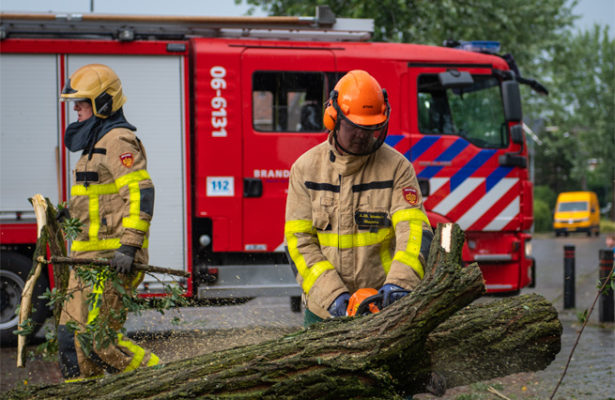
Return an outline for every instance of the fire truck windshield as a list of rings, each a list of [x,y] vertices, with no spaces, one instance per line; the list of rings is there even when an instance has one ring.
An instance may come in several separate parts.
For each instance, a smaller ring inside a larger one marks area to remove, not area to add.
[[[503,148],[508,146],[508,138],[500,90],[500,82],[496,77],[489,75],[473,75],[474,84],[463,88],[449,89],[444,88],[435,74],[420,75],[418,81],[418,119],[420,132],[427,134],[447,134],[460,136],[477,146],[484,148]]]

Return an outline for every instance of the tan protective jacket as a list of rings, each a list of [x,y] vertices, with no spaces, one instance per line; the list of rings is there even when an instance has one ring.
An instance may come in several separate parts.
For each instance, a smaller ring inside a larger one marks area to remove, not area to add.
[[[335,298],[345,292],[352,293],[361,288],[379,288],[387,282],[412,290],[423,277],[424,254],[428,254],[428,249],[421,249],[421,244],[428,245],[428,240],[423,241],[423,231],[431,237],[431,228],[423,207],[419,185],[412,165],[402,154],[385,144],[373,154],[366,156],[341,155],[331,143],[331,134],[329,140],[316,146],[301,156],[291,168],[286,211],[285,237],[289,253],[297,270],[297,280],[303,289],[309,310],[322,318],[331,317],[327,310]]]
[[[90,160],[86,152],[80,158],[73,173],[70,204],[69,208],[72,217],[78,218],[83,225],[81,232],[72,243],[71,249],[74,256],[81,257],[112,257],[115,250],[123,244],[140,248],[135,255],[135,262],[148,263],[148,232],[153,213],[154,199],[154,187],[146,168],[147,161],[145,150],[140,141],[131,130],[124,128],[117,128],[109,131],[96,143]]]

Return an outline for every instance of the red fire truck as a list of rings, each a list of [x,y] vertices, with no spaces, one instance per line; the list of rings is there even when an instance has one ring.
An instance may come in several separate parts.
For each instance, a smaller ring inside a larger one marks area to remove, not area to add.
[[[1,329],[4,342],[16,325],[15,312],[37,234],[28,198],[38,192],[56,202],[69,200],[70,172],[80,155],[66,150],[62,132],[77,116],[66,104],[58,102],[58,95],[71,72],[88,63],[104,63],[120,75],[127,98],[125,113],[148,151],[148,170],[156,186],[156,201],[149,248],[151,264],[187,270],[192,276],[183,282],[189,296],[207,298],[291,296],[291,307],[298,311],[300,291],[285,255],[283,239],[284,212],[290,165],[304,152],[327,138],[322,122],[323,104],[340,76],[356,67],[370,72],[388,92],[392,110],[387,143],[409,158],[417,171],[431,223],[456,221],[468,234],[463,253],[464,262],[479,262],[490,292],[514,293],[531,283],[534,265],[530,255],[532,215],[532,187],[527,170],[527,149],[522,128],[519,83],[529,82],[518,75],[512,60],[485,52],[410,44],[368,42],[373,28],[373,20],[336,18],[325,8],[319,8],[315,17],[230,18],[36,14],[0,14],[1,155],[0,159]],[[140,289],[145,295],[159,294],[166,276],[147,277]],[[51,273],[39,286],[53,285]],[[36,318],[45,318],[45,308],[41,304]]]

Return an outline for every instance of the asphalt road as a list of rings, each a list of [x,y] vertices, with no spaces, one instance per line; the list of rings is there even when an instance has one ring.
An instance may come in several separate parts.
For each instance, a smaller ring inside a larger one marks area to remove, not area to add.
[[[589,309],[596,296],[599,264],[599,249],[604,248],[605,237],[572,236],[556,238],[551,235],[536,235],[533,241],[533,252],[537,262],[537,283],[534,289],[523,289],[522,293],[539,293],[554,304],[564,327],[561,352],[547,369],[534,373],[524,373],[449,390],[443,398],[461,400],[499,398],[487,391],[490,385],[510,399],[548,399],[564,369],[581,327],[577,314]],[[254,343],[302,328],[303,314],[291,312],[289,298],[274,298],[256,298],[243,304],[226,306],[184,308],[160,314],[154,311],[147,311],[138,316],[131,316],[125,325],[129,334],[168,361],[237,345]],[[579,340],[565,377],[556,395],[555,399],[615,399],[615,325],[611,323],[599,323],[597,304]],[[16,385],[59,382],[61,379],[56,361],[34,358],[25,369],[15,369],[15,348],[1,349],[0,391],[5,391]],[[563,310],[563,245],[575,245],[576,289],[576,309]],[[415,396],[415,399],[436,399],[426,394]],[[176,316],[180,322],[174,323]]]

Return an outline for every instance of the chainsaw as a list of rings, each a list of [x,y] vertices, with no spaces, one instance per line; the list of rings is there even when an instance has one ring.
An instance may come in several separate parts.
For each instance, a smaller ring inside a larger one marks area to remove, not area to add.
[[[346,316],[358,316],[380,312],[385,306],[383,305],[388,304],[388,298],[384,297],[399,292],[408,292],[405,290],[395,290],[391,291],[386,295],[373,288],[361,288],[352,294],[349,300],[346,312]]]

